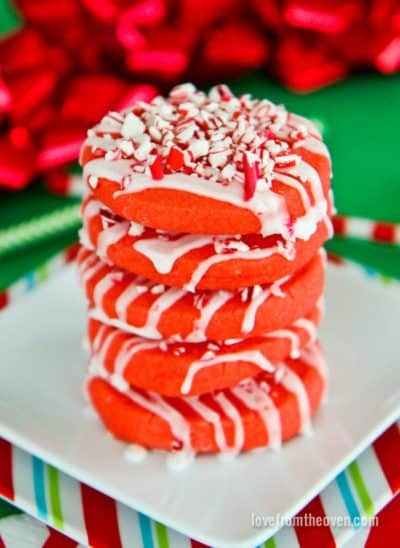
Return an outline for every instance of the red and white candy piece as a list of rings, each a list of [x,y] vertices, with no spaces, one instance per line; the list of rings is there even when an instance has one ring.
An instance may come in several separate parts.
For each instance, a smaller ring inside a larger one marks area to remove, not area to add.
[[[340,215],[336,215],[333,219],[333,225],[335,236],[344,236],[376,242],[391,244],[400,245],[400,224],[363,218]]]

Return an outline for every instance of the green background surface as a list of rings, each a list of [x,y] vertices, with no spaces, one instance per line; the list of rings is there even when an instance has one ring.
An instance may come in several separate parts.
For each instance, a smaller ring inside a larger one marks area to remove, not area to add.
[[[400,222],[400,141],[399,137],[400,117],[400,76],[385,77],[373,74],[357,75],[344,82],[305,96],[295,95],[259,73],[231,84],[236,92],[249,92],[259,97],[265,97],[279,103],[284,103],[288,109],[316,120],[322,127],[324,137],[332,153],[334,177],[333,184],[337,209],[343,214],[396,222]],[[41,264],[68,244],[77,238],[75,229],[53,236],[39,244],[33,240],[24,250],[12,251],[0,258],[0,290]],[[47,195],[40,182],[18,194],[0,193],[0,230],[62,207],[73,200]],[[327,244],[328,249],[361,262],[390,276],[400,277],[400,247],[346,239],[336,238]],[[18,20],[10,7],[10,3],[0,0],[0,33],[10,29]]]
[[[17,14],[13,8],[12,1],[8,0],[0,0],[0,36],[5,33],[13,29],[19,25],[20,19]]]

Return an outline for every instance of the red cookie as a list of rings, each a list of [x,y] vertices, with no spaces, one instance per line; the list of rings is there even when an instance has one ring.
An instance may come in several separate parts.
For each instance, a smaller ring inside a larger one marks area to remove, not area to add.
[[[81,234],[81,242],[85,247],[94,249],[99,257],[123,269],[168,286],[183,287],[192,291],[196,289],[231,289],[273,282],[297,271],[310,261],[331,234],[331,222],[327,217],[317,225],[316,232],[307,240],[298,239],[286,242],[277,236],[244,235],[238,238],[203,235],[175,234],[162,232],[132,224],[115,216],[99,202],[89,196],[83,204],[82,211],[84,228]]]
[[[128,389],[129,385],[168,396],[195,395],[213,391],[236,385],[245,378],[252,377],[264,370],[271,372],[275,367],[289,356],[297,358],[301,350],[316,339],[316,329],[321,315],[319,309],[317,307],[304,318],[300,318],[287,327],[269,333],[262,337],[220,342],[186,343],[151,340],[135,336],[91,318],[88,324],[88,335],[91,354],[91,366],[96,372],[98,367],[106,369],[113,376],[113,380],[122,390]]]
[[[167,98],[157,97],[148,104],[141,102],[121,113],[110,113],[90,132],[82,149],[81,158],[86,182],[97,198],[122,217],[152,227],[174,232],[229,235],[236,234],[253,234],[289,236],[289,225],[298,237],[296,221],[300,219],[312,224],[315,210],[320,208],[328,197],[331,173],[329,154],[315,126],[311,123],[266,100],[252,99],[248,96],[234,97],[226,86],[217,86],[207,95],[188,84],[175,87]]]
[[[170,288],[147,280],[104,263],[92,252],[81,247],[78,260],[81,282],[90,305],[97,318],[122,329],[150,339],[166,339],[185,340],[189,342],[201,342],[205,340],[220,340],[259,336],[283,326],[288,325],[296,319],[305,315],[316,303],[322,292],[324,280],[325,261],[323,251],[314,257],[303,269],[288,279],[273,284],[230,291],[200,291],[195,294],[178,288]]]
[[[265,446],[279,447],[280,443],[306,430],[309,425],[310,418],[318,408],[326,386],[324,357],[319,345],[315,344],[304,352],[298,360],[288,359],[275,374],[263,372],[254,379],[249,379],[234,388],[198,397],[168,398],[154,393],[131,388],[128,392],[122,393],[112,386],[109,373],[103,371],[101,376],[89,376],[87,387],[90,400],[107,428],[116,438],[152,449],[182,450],[182,454],[228,452],[236,453]]]

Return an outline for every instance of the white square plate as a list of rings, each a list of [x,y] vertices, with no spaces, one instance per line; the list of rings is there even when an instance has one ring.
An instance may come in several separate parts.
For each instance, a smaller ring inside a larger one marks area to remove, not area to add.
[[[280,453],[266,452],[241,456],[235,462],[225,463],[211,457],[202,457],[186,470],[178,472],[166,468],[164,454],[153,454],[141,464],[130,464],[123,459],[124,446],[107,435],[99,422],[87,413],[82,387],[87,359],[80,346],[85,327],[85,307],[73,268],[69,267],[36,291],[0,315],[0,436],[97,489],[179,531],[212,546],[235,548],[249,548],[267,539],[276,530],[252,528],[251,513],[272,516],[291,517],[298,511],[347,465],[350,461],[400,415],[400,386],[399,346],[400,290],[394,286],[384,286],[375,279],[368,279],[356,269],[329,267],[327,288],[327,315],[320,334],[327,352],[330,369],[329,401],[320,411],[314,423],[316,433],[310,438],[300,437],[285,445]]]

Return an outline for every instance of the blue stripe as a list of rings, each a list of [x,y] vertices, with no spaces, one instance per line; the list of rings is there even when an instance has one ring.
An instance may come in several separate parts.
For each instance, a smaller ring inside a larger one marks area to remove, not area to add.
[[[336,481],[348,512],[353,524],[353,527],[357,529],[360,527],[361,517],[356,503],[353,496],[348,480],[344,471],[337,476]]]
[[[32,291],[36,286],[36,276],[35,271],[30,271],[25,277],[27,289],[27,291]]]
[[[41,519],[46,520],[47,516],[47,508],[45,490],[45,466],[43,461],[34,456],[32,457],[33,477],[33,483],[35,499],[38,515]]]
[[[365,265],[362,265],[362,269],[366,275],[367,277],[371,277],[373,278],[377,276],[377,271],[374,269]]]
[[[139,512],[138,513],[139,524],[142,538],[143,548],[154,548],[153,538],[152,535],[151,522],[150,518]]]

